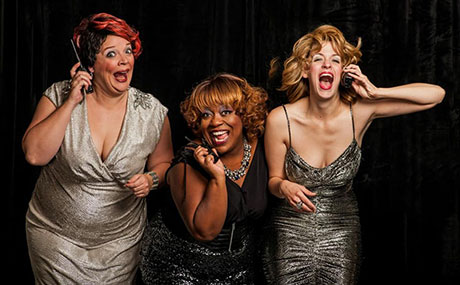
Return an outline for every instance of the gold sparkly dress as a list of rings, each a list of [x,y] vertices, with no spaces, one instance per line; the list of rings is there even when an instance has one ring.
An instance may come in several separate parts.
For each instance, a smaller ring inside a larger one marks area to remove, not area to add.
[[[93,143],[88,123],[86,101],[84,101],[73,110],[61,147],[50,163],[42,168],[31,199],[26,217],[27,240],[32,268],[35,276],[36,284],[129,284],[133,282],[139,259],[139,243],[143,234],[146,220],[146,204],[144,199],[138,198],[127,188],[123,186],[134,174],[143,173],[148,155],[154,150],[158,142],[167,110],[158,100],[151,95],[130,87],[128,92],[127,109],[119,138],[106,160],[102,161]],[[61,106],[68,96],[69,81],[63,81],[54,84],[43,93],[58,107]]]

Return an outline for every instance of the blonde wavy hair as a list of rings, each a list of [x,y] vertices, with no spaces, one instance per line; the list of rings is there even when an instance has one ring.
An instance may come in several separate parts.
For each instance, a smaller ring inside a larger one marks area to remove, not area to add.
[[[232,107],[242,120],[243,126],[243,131],[249,141],[264,135],[264,125],[267,114],[267,109],[266,102],[268,98],[266,91],[262,88],[252,86],[244,79],[228,73],[219,73],[208,78],[197,85],[189,96],[181,103],[180,108],[182,114],[187,122],[188,126],[197,134],[201,134],[200,124],[203,111],[207,108],[220,105]]]
[[[362,55],[360,50],[361,44],[361,38],[358,38],[358,42],[355,47],[347,41],[339,29],[330,25],[322,25],[315,29],[314,31],[303,36],[294,44],[291,55],[284,62],[284,68],[282,74],[282,86],[277,90],[285,91],[290,104],[309,94],[308,78],[302,78],[302,71],[308,69],[313,55],[321,50],[322,46],[326,43],[330,43],[335,51],[340,55],[342,64],[344,66],[358,63]],[[339,88],[340,97],[343,101],[352,103],[356,101],[357,95],[351,88],[346,89],[341,86]],[[271,60],[269,75],[271,79],[276,72],[278,59]]]

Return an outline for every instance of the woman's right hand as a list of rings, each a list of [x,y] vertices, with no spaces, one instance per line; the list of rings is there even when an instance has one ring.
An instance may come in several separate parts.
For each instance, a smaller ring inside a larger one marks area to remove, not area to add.
[[[194,156],[196,160],[204,170],[208,173],[214,178],[225,177],[224,166],[221,160],[219,159],[215,164],[214,161],[214,156],[208,152],[208,149],[202,146],[197,146],[194,151]],[[216,152],[215,151],[214,148],[212,151]]]
[[[77,71],[77,70],[80,65],[78,61],[70,70],[71,82],[70,92],[68,100],[76,105],[82,101],[84,96],[82,92],[82,88],[87,89],[92,83],[91,84],[92,77],[89,73],[81,70]]]
[[[310,191],[305,187],[299,184],[290,181],[284,178],[279,185],[279,192],[286,198],[289,203],[296,211],[301,212],[315,212],[316,208],[314,205],[307,197],[312,197],[316,195],[316,194]]]

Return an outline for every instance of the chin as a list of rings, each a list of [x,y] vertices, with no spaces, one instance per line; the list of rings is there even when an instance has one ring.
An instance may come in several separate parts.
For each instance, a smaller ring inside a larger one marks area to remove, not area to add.
[[[129,87],[129,83],[121,83],[123,84],[118,83],[113,85],[112,84],[112,88],[117,92],[125,92]]]
[[[339,94],[338,87],[337,89],[333,87],[327,90],[321,89],[318,90],[318,92],[319,96],[324,99],[328,99],[334,97],[334,96]]]

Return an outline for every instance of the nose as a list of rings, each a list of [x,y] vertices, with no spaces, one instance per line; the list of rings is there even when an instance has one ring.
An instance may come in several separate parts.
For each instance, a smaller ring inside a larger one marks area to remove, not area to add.
[[[329,59],[325,59],[323,62],[323,65],[321,65],[325,68],[330,68],[331,66],[330,60]]]
[[[128,56],[122,53],[121,55],[120,53],[119,64],[120,65],[124,65],[128,63]]]
[[[222,124],[223,119],[221,115],[217,113],[217,114],[214,115],[211,120],[211,126],[218,126]]]

